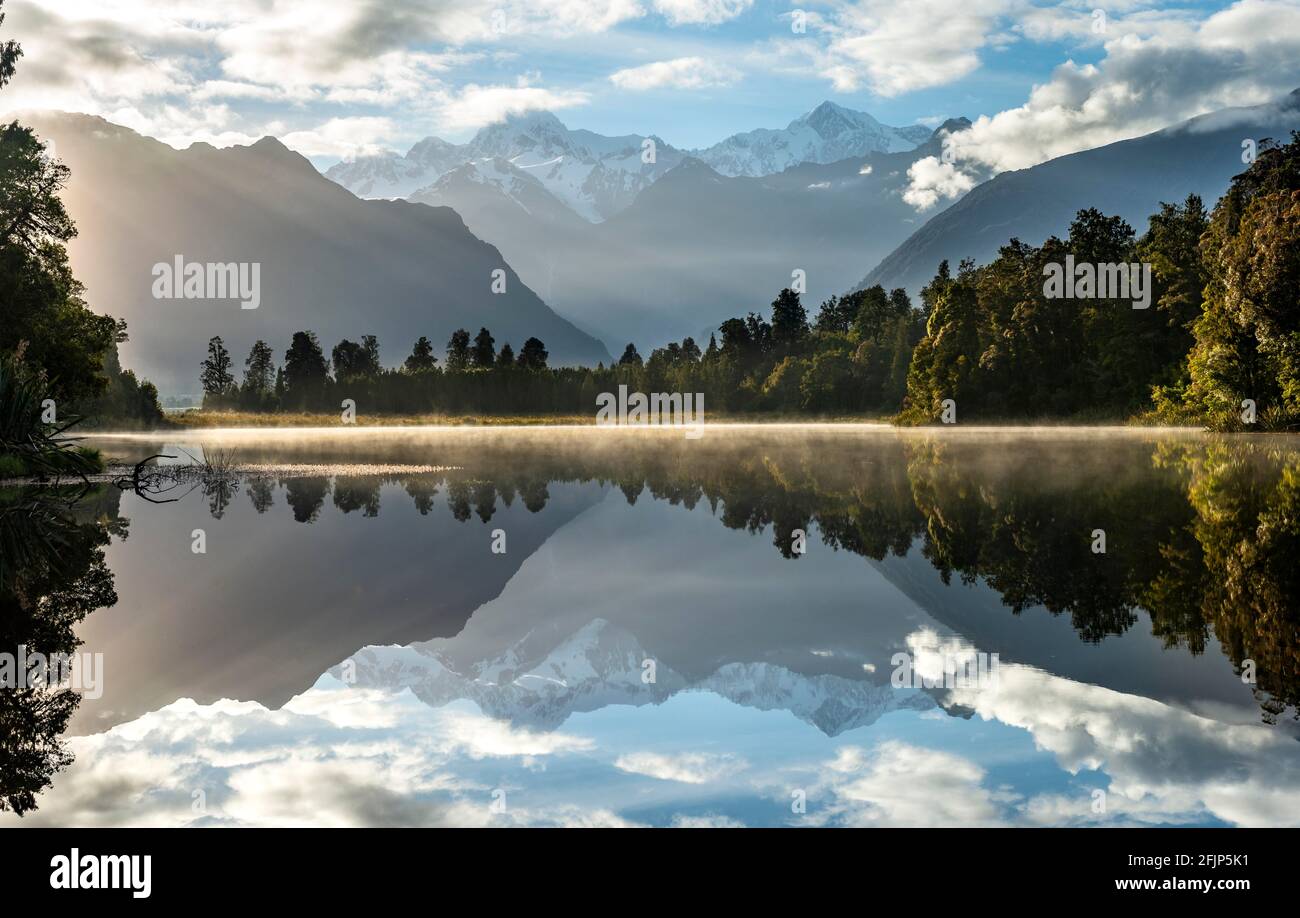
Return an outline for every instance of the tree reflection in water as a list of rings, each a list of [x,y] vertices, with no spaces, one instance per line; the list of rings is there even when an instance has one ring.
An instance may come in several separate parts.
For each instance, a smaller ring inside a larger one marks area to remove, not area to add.
[[[38,489],[0,492],[0,652],[18,656],[20,646],[29,654],[72,654],[80,644],[73,628],[94,610],[114,605],[117,600],[112,572],[106,566],[103,548],[114,534],[125,539],[128,522],[117,517],[119,494],[115,488],[101,487],[75,496]],[[12,810],[19,815],[36,808],[36,796],[52,783],[54,774],[72,762],[61,735],[81,698],[74,690],[21,681],[0,688],[0,810]]]

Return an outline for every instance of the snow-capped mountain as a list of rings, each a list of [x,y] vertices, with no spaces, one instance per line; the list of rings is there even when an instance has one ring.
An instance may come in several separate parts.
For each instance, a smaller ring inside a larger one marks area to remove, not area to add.
[[[868,114],[851,110],[827,101],[781,130],[761,129],[734,135],[713,146],[691,152],[722,175],[755,177],[775,174],[802,163],[826,164],[871,153],[890,153],[911,151],[930,137],[931,130],[921,125],[897,128],[884,125]]]
[[[410,688],[419,699],[434,708],[463,698],[475,702],[485,714],[517,724],[548,729],[558,728],[574,713],[594,711],[612,704],[634,705],[659,704],[681,691],[706,691],[758,710],[786,710],[830,736],[872,723],[891,710],[931,710],[938,702],[925,692],[827,674],[805,675],[771,663],[728,663],[700,681],[694,682],[657,660],[653,682],[645,679],[646,661],[655,659],[627,629],[597,618],[554,645],[535,631],[492,659],[457,666],[451,652],[456,639],[399,647],[367,647],[352,656],[356,686],[392,689]],[[340,665],[329,672],[340,677],[345,672]]]
[[[466,219],[489,202],[507,204],[534,218],[581,224],[581,219],[550,192],[536,176],[501,157],[472,160],[447,172],[434,183],[411,194],[407,199],[413,202],[452,207]]]
[[[583,130],[570,130],[551,113],[537,112],[513,117],[480,130],[470,142],[459,146],[432,137],[418,143],[404,156],[391,153],[362,157],[334,165],[325,175],[363,198],[407,198],[434,185],[447,173],[469,163],[499,159],[537,179],[543,187],[573,211],[590,222],[601,222],[626,207],[640,191],[683,160],[683,154],[657,138],[634,135],[608,137]],[[653,156],[647,155],[646,140],[653,140]]]
[[[590,222],[600,222],[628,206],[640,191],[682,161],[683,154],[656,137],[633,135],[607,137],[585,130],[569,130],[555,115],[538,111],[483,128],[465,148],[470,158],[500,157],[537,178],[553,194]],[[645,141],[652,140],[653,157],[646,155]]]
[[[646,188],[689,156],[696,156],[724,176],[766,176],[802,163],[824,164],[869,154],[911,151],[928,139],[932,131],[920,125],[898,128],[885,126],[869,115],[826,101],[782,130],[761,129],[733,136],[707,149],[686,153],[651,135],[606,136],[583,130],[570,130],[551,112],[533,112],[482,128],[467,144],[453,144],[434,137],[422,140],[403,156],[392,152],[360,157],[332,166],[325,175],[363,198],[409,198],[420,192],[426,199],[437,195],[430,189],[448,173],[470,163],[500,159],[536,178],[548,192],[585,220],[596,224],[622,211]],[[646,162],[646,140],[653,141],[653,162]]]
[[[373,199],[401,199],[426,186],[440,175],[461,165],[467,160],[462,146],[449,143],[438,138],[430,137],[417,143],[405,156],[389,151],[338,163],[326,172],[327,177],[350,190],[359,197]]]

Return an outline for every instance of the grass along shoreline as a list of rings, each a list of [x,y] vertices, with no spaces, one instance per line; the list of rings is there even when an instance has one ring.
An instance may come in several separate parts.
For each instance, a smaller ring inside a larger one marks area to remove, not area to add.
[[[201,409],[168,413],[169,429],[296,428],[395,427],[518,427],[597,426],[595,413],[581,414],[461,415],[447,414],[358,414],[353,424],[344,424],[338,412],[259,412]],[[1205,429],[1200,423],[1173,424],[1151,416],[1123,417],[1089,415],[1065,418],[1054,417],[1002,419],[986,418],[954,425],[920,425],[921,429],[934,428],[1010,427],[1025,428],[1084,427],[1178,427],[1189,429]],[[708,414],[703,425],[773,425],[878,424],[894,426],[894,416],[778,414],[774,413],[724,414]],[[95,430],[93,434],[106,434],[110,432]],[[634,426],[671,426],[667,425],[629,425]]]

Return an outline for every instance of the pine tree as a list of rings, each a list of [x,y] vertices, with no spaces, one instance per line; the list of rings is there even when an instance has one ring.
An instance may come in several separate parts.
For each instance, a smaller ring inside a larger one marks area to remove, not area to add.
[[[799,295],[789,288],[784,288],[772,304],[772,318],[771,329],[773,341],[778,345],[785,346],[796,344],[807,336],[809,330],[806,310],[801,303]]]
[[[626,346],[624,351],[618,362],[619,366],[641,366],[643,361],[634,344],[629,342]]]
[[[470,336],[468,331],[464,329],[457,329],[452,335],[447,344],[446,366],[448,370],[459,371],[467,369],[470,361]]]
[[[495,362],[495,340],[487,328],[483,327],[475,338],[471,354],[472,366],[475,368],[488,369],[492,368]]]
[[[202,368],[200,380],[206,397],[219,399],[229,394],[235,388],[235,380],[230,371],[231,358],[220,335],[209,340],[208,356],[201,364]]]
[[[437,358],[433,356],[433,345],[427,337],[421,336],[413,347],[412,354],[405,360],[404,367],[407,372],[420,372],[433,369],[437,362]]]
[[[274,384],[275,370],[273,351],[265,341],[259,339],[253,345],[245,362],[245,373],[242,391],[259,399],[270,395]]]
[[[548,353],[542,341],[535,337],[529,337],[520,351],[517,363],[519,367],[532,370],[542,370],[547,368]]]

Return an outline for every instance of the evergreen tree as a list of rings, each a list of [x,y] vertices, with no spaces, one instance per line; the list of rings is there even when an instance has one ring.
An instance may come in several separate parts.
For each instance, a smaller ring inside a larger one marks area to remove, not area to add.
[[[300,331],[293,334],[291,345],[285,355],[283,370],[285,396],[296,408],[316,407],[322,400],[328,380],[328,366],[316,335],[310,331]]]
[[[406,360],[404,364],[406,371],[413,373],[431,370],[435,367],[437,360],[433,355],[433,345],[427,337],[421,336],[413,347],[412,353]]]
[[[503,369],[508,369],[513,368],[515,359],[514,351],[511,345],[507,342],[502,347],[498,354],[497,363],[497,367]]]
[[[333,348],[331,356],[335,379],[339,381],[372,378],[378,375],[381,369],[378,362],[378,348],[377,339],[372,335],[363,336],[360,344],[345,339]]]
[[[789,346],[799,343],[808,333],[809,329],[806,311],[801,302],[799,295],[789,288],[784,288],[772,303],[772,312],[771,333],[773,341],[780,346]]]
[[[496,355],[495,350],[495,340],[487,328],[483,327],[474,340],[474,344],[471,353],[472,366],[475,368],[486,369],[492,368],[495,362]]]
[[[245,362],[245,372],[242,390],[257,399],[268,398],[272,393],[276,371],[272,348],[264,341],[259,339],[254,343]]]
[[[833,295],[823,302],[820,307],[815,326],[818,331],[830,333],[847,333],[850,329],[856,314],[860,298],[852,294],[846,294],[842,297]]]
[[[629,342],[626,346],[624,351],[618,362],[618,366],[642,366],[643,362],[641,357],[633,343]]]
[[[447,344],[446,366],[448,370],[459,371],[468,369],[470,361],[470,336],[468,331],[464,329],[457,329],[452,335]]]
[[[208,346],[208,356],[202,363],[200,380],[205,396],[205,402],[208,398],[218,400],[228,395],[235,387],[235,380],[230,371],[232,361],[221,337],[216,336],[210,339]]]
[[[548,353],[542,341],[535,337],[531,337],[526,340],[518,356],[518,366],[525,369],[536,370],[546,369],[547,365]]]

